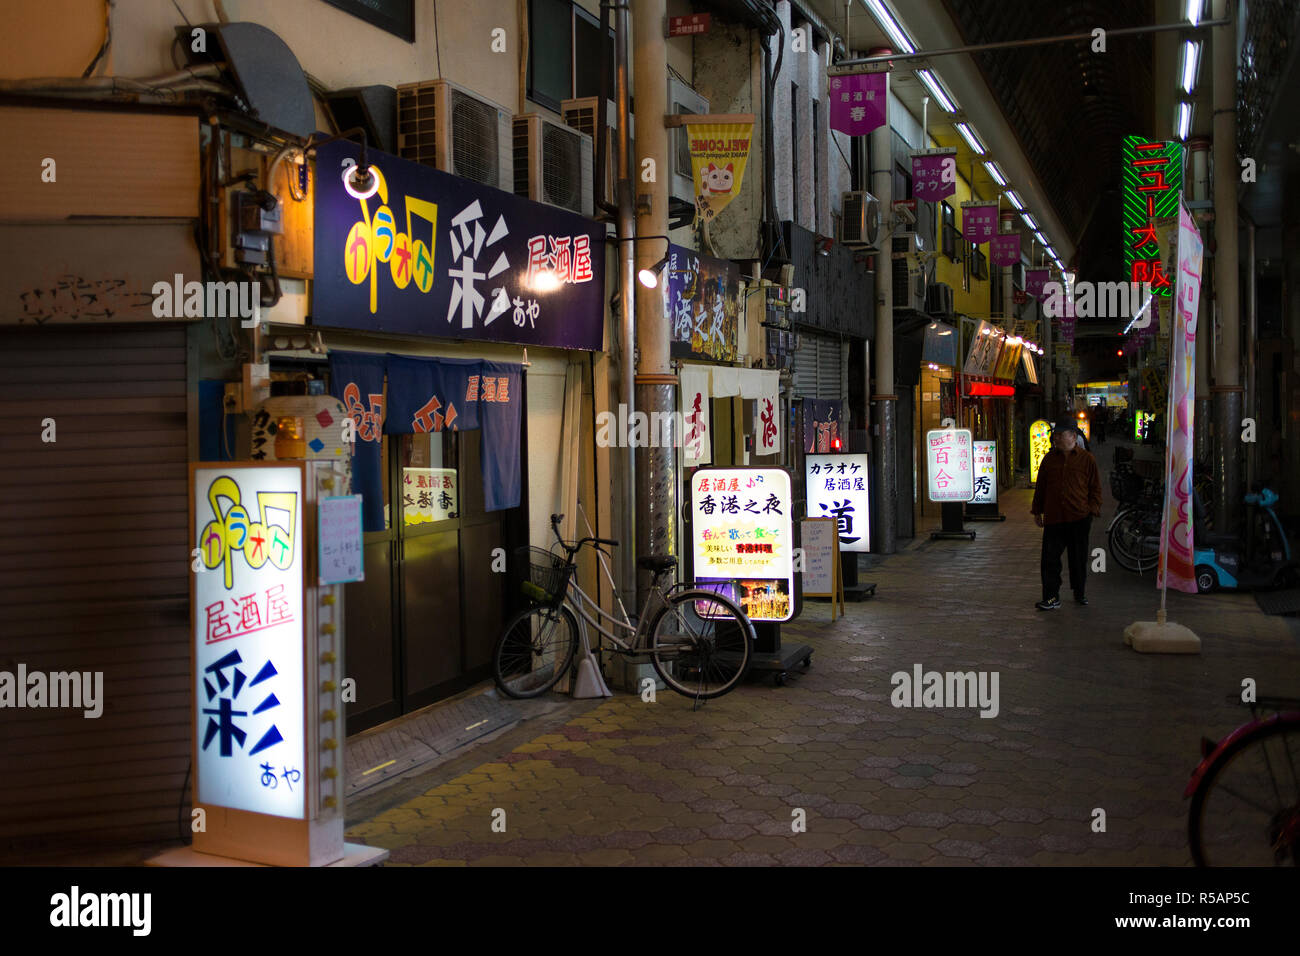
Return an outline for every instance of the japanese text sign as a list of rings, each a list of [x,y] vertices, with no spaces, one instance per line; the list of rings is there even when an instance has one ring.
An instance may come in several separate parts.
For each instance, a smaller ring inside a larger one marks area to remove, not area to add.
[[[1174,276],[1169,275],[1160,253],[1157,231],[1153,219],[1177,218],[1183,183],[1183,146],[1177,142],[1150,142],[1144,136],[1130,135],[1124,138],[1122,150],[1122,189],[1125,267],[1129,282],[1150,284],[1152,293],[1166,297],[1172,296]]]
[[[689,147],[696,203],[697,221],[711,222],[740,192],[752,139],[753,121],[737,123],[693,123],[688,126]]]
[[[1031,484],[1036,483],[1038,471],[1042,461],[1050,450],[1051,444],[1051,428],[1048,422],[1040,419],[1032,423],[1029,430],[1030,452],[1030,478]]]
[[[939,201],[955,193],[957,176],[956,167],[956,150],[952,148],[942,148],[912,152],[911,157],[914,198],[927,201]]]
[[[930,500],[937,502],[968,502],[974,493],[973,468],[973,445],[970,431],[966,429],[940,429],[927,432],[926,447],[928,462],[928,490]]]
[[[661,285],[664,302],[664,314],[671,327],[670,347],[673,357],[695,357],[724,362],[732,362],[737,358],[738,318],[740,307],[740,268],[733,262],[712,258],[683,247],[670,245],[668,250],[667,281]]]
[[[990,258],[994,266],[999,267],[1012,266],[1019,262],[1021,253],[1020,238],[1019,233],[1006,233],[993,236],[990,243]]]
[[[735,600],[753,621],[786,621],[794,615],[793,536],[791,516],[791,482],[788,473],[778,468],[703,468],[690,479],[694,574],[697,582]]]
[[[991,241],[996,236],[999,220],[999,206],[997,202],[961,203],[963,237],[972,243],[981,244]]]
[[[313,324],[381,332],[594,350],[602,348],[604,309],[604,227],[574,213],[532,201],[372,149],[366,158],[379,177],[378,192],[366,199],[356,199],[343,187],[344,162],[357,160],[358,147],[340,141],[319,148],[315,186]]]
[[[320,500],[318,506],[318,579],[321,586],[364,581],[362,514],[362,495],[325,497]]]
[[[707,13],[698,13],[689,15],[669,17],[668,37],[674,37],[706,33],[711,23],[711,15]]]
[[[1028,269],[1026,273],[1026,293],[1041,300],[1044,296],[1044,287],[1050,275],[1050,269]]]
[[[976,376],[991,376],[997,366],[1003,343],[1004,337],[998,334],[1000,330],[985,320],[980,320],[977,330],[971,341],[969,350],[963,370],[964,374]]]
[[[868,455],[863,453],[849,454],[811,454],[805,456],[805,475],[806,513],[809,518],[833,518],[837,524],[840,550],[847,552],[870,552],[870,511]]]
[[[852,136],[865,135],[884,124],[887,98],[886,80],[887,74],[882,72],[831,76],[828,83],[829,103],[829,124],[831,129]]]
[[[458,516],[457,469],[403,467],[403,523],[408,526],[444,520]]]
[[[974,450],[974,492],[970,502],[974,504],[997,504],[997,465],[996,442],[991,440],[978,440],[973,442]]]
[[[196,805],[228,808],[297,819],[305,817],[307,780],[305,733],[304,555],[304,482],[302,465],[263,466],[236,464],[213,467],[194,465],[191,474],[191,526],[198,570],[193,574],[192,607],[195,710]]]
[[[776,372],[762,374],[763,388],[755,399],[754,417],[755,455],[771,455],[779,453],[781,446],[781,404],[779,398],[779,378]]]
[[[711,457],[712,437],[710,419],[709,368],[683,363],[679,375],[683,423],[682,445],[683,449],[683,467],[693,467],[710,463]]]

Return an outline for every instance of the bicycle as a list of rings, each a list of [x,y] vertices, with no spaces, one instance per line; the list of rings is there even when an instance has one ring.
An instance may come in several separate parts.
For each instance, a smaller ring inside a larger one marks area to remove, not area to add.
[[[1250,704],[1253,720],[1235,729],[1220,741],[1202,740],[1202,759],[1185,790],[1184,798],[1191,797],[1189,816],[1189,841],[1193,862],[1198,866],[1263,865],[1300,865],[1300,700],[1289,698],[1262,698]],[[1260,720],[1258,709],[1276,712]]]
[[[648,652],[655,671],[670,689],[699,703],[731,691],[747,673],[755,640],[754,627],[742,610],[728,598],[707,588],[680,583],[664,588],[661,581],[676,569],[677,559],[670,556],[640,557],[637,566],[653,573],[652,587],[634,624],[619,601],[619,616],[604,611],[573,579],[578,552],[588,544],[604,556],[603,546],[618,547],[615,540],[586,537],[571,545],[561,538],[558,527],[564,516],[553,514],[550,521],[563,555],[537,548],[519,548],[515,558],[529,562],[530,576],[521,587],[530,604],[506,623],[493,652],[494,679],[500,691],[513,698],[533,698],[551,689],[571,668],[580,632],[585,644],[588,624],[612,644],[615,653],[630,655]]]

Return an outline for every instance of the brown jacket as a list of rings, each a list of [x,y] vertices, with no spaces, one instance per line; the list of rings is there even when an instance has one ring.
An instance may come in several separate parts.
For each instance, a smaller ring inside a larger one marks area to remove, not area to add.
[[[1099,472],[1094,455],[1077,445],[1068,455],[1055,448],[1048,452],[1040,464],[1031,513],[1044,515],[1045,525],[1076,521],[1089,516],[1100,517],[1102,496]]]

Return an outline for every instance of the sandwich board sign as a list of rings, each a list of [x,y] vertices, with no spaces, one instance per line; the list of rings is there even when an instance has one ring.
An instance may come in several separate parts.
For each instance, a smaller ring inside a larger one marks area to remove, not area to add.
[[[825,596],[831,599],[831,621],[836,619],[836,602],[838,598],[841,616],[845,613],[843,583],[840,559],[839,537],[836,519],[828,517],[810,517],[801,521],[801,535],[804,564],[802,575],[802,592],[804,596]]]

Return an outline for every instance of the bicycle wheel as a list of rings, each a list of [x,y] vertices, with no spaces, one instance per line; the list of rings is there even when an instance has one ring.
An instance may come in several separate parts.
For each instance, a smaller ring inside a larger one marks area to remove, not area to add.
[[[1108,538],[1109,550],[1117,563],[1126,570],[1140,574],[1153,569],[1158,562],[1159,548],[1159,537],[1148,533],[1149,517],[1140,512],[1131,511],[1121,515],[1111,528]]]
[[[1300,744],[1300,714],[1289,714],[1256,726],[1231,744],[1209,767],[1193,795],[1189,813],[1189,842],[1193,860],[1197,866],[1226,866],[1297,865],[1300,854]]]
[[[497,642],[493,656],[493,675],[498,688],[511,698],[531,698],[541,695],[553,687],[568,671],[578,643],[578,625],[571,611],[565,606],[555,607],[533,607],[519,612],[507,624]]]
[[[698,700],[718,697],[730,691],[744,676],[748,669],[754,637],[752,625],[743,612],[731,601],[712,591],[693,588],[668,596],[667,605],[658,614],[651,626],[651,655],[654,669],[671,689],[684,696]]]

